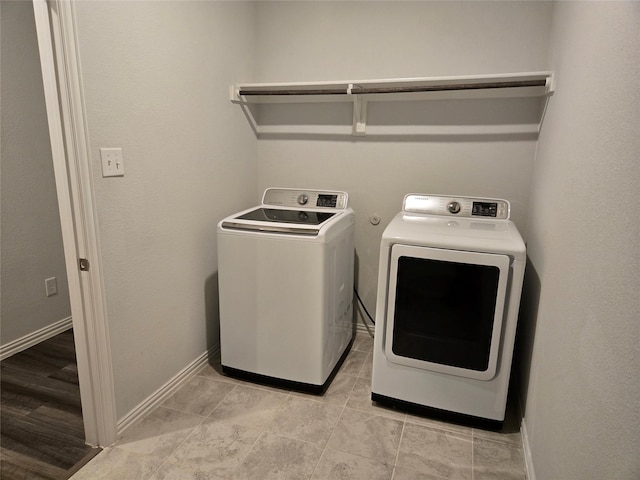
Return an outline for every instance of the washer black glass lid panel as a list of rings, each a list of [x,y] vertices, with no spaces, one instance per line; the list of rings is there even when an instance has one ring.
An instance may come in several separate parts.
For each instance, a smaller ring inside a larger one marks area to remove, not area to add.
[[[335,215],[335,213],[327,212],[319,212],[307,210],[291,210],[268,208],[258,208],[237,217],[237,219],[265,222],[285,223],[311,225],[319,225]]]

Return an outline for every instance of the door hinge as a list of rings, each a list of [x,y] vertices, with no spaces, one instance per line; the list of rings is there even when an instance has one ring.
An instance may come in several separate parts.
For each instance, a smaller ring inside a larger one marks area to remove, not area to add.
[[[89,271],[89,262],[88,260],[84,258],[80,258],[78,261],[80,271]]]

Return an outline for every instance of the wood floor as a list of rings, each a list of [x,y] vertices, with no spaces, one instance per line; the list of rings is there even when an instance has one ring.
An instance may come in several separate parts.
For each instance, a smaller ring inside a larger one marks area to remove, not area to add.
[[[69,330],[0,362],[1,371],[0,428],[0,479],[7,480],[31,479],[36,480],[66,480],[96,454],[101,450],[84,445],[84,433],[74,344],[72,330]]]

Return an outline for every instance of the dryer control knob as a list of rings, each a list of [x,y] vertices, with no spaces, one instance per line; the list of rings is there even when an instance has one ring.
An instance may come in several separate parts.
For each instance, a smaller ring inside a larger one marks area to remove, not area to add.
[[[301,205],[306,205],[309,199],[308,195],[306,194],[300,194],[297,198],[297,202]]]
[[[461,208],[460,203],[456,201],[451,201],[447,206],[448,211],[453,214],[455,214],[459,213]]]

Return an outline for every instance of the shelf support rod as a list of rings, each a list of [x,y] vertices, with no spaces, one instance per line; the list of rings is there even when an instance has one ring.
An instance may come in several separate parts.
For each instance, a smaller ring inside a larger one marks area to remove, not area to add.
[[[447,91],[474,90],[487,90],[507,88],[540,87],[546,87],[547,91],[552,90],[550,77],[528,80],[516,80],[512,79],[504,80],[499,79],[482,82],[461,81],[460,83],[453,83],[397,86],[392,84],[385,86],[366,86],[350,83],[345,91],[344,87],[319,86],[315,88],[277,88],[273,89],[260,87],[239,87],[232,94],[234,98],[249,96],[323,96],[342,95],[416,93]]]

